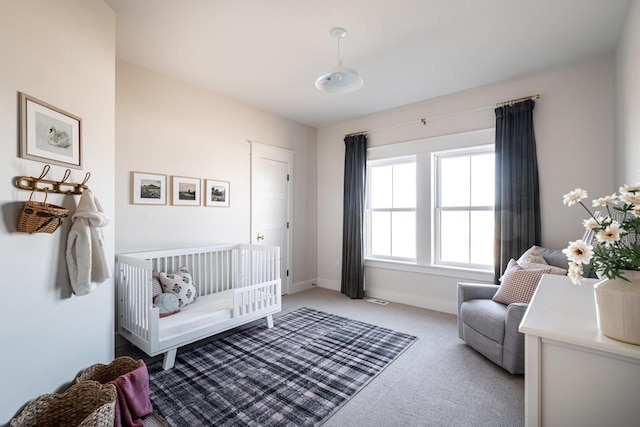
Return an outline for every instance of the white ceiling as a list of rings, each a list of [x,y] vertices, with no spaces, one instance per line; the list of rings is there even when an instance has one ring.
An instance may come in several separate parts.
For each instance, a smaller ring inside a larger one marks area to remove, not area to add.
[[[631,0],[211,0],[105,0],[117,14],[117,58],[202,87],[274,113],[316,127],[459,91],[557,67],[611,51],[615,48]],[[337,42],[328,32],[334,26],[346,27],[348,34],[341,42],[341,55],[344,65],[356,69],[363,76],[364,86],[359,91],[343,95],[321,93],[314,86],[315,77],[337,62]]]

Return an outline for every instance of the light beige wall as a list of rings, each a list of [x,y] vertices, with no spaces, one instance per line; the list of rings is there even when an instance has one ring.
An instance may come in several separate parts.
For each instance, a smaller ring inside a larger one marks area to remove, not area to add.
[[[94,363],[108,363],[113,357],[114,291],[113,280],[108,280],[92,293],[81,297],[72,296],[65,259],[66,239],[71,220],[53,234],[27,234],[16,231],[16,222],[24,201],[29,198],[29,192],[13,187],[15,176],[39,176],[45,164],[18,158],[18,92],[23,92],[81,117],[83,129],[84,170],[73,170],[69,181],[82,181],[86,171],[92,172],[89,185],[102,204],[107,215],[114,220],[115,15],[102,0],[58,0],[54,2],[34,0],[0,0],[0,126],[2,133],[0,148],[0,204],[2,208],[0,227],[0,287],[4,297],[0,315],[0,425],[4,424],[28,401],[42,394],[55,392],[72,382],[78,371]],[[48,202],[67,207],[74,213],[79,196],[49,195]],[[104,229],[107,257],[113,260],[114,224]],[[65,168],[53,166],[46,178],[62,180]]]
[[[616,184],[621,185],[625,183],[632,184],[640,181],[640,0],[635,0],[631,5],[621,37],[616,52],[616,168]]]
[[[116,214],[119,219],[116,230],[116,253],[226,243],[246,243],[250,241],[250,145],[247,140],[260,142],[294,151],[293,283],[311,282],[316,276],[316,214],[316,130],[247,105],[122,61],[117,61],[116,116]],[[132,205],[130,201],[130,175],[132,171],[230,181],[230,208]]]
[[[482,87],[414,104],[326,127],[318,130],[318,173],[322,178],[318,184],[319,211],[318,228],[318,273],[320,286],[339,289],[340,271],[335,267],[341,256],[342,222],[342,190],[344,147],[344,134],[360,130],[388,128],[370,133],[369,143],[372,147],[486,128],[495,127],[494,105],[498,102],[535,94],[543,96],[536,103],[534,117],[540,178],[542,221],[542,244],[552,248],[563,248],[569,239],[579,238],[583,232],[580,221],[584,213],[562,206],[562,195],[576,187],[587,189],[593,195],[610,194],[613,187],[613,60],[611,55],[555,71]],[[367,295],[447,312],[455,312],[456,277],[405,272],[367,267],[366,276]],[[424,117],[429,121],[423,126],[418,119]],[[410,121],[412,125],[394,127]],[[430,121],[429,117],[446,117]]]

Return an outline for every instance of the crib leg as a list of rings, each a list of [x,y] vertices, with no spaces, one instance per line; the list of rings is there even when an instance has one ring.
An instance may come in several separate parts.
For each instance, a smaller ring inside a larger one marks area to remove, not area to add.
[[[177,349],[172,349],[164,354],[163,363],[162,368],[163,366],[163,370],[168,370],[174,367],[177,351]]]
[[[268,315],[267,317],[266,315],[267,326],[269,329],[274,327],[273,319],[272,315]]]

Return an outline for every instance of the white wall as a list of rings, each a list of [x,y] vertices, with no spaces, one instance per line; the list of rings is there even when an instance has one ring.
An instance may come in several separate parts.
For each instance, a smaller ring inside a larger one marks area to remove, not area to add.
[[[631,5],[626,21],[616,52],[616,184],[621,185],[625,183],[632,184],[640,181],[640,0],[635,0]]]
[[[294,151],[293,284],[309,284],[316,276],[316,214],[316,130],[247,105],[122,61],[117,61],[116,116],[116,213],[118,220],[116,230],[116,253],[224,243],[246,243],[250,241],[250,145],[247,140],[260,142]],[[166,206],[130,205],[130,175],[132,171],[230,181],[230,208],[171,206],[168,197]]]
[[[70,220],[53,235],[17,233],[16,222],[23,203],[30,196],[27,191],[17,189],[13,184],[15,176],[39,176],[45,163],[18,159],[18,92],[24,92],[83,118],[84,170],[73,170],[70,181],[82,181],[86,171],[91,171],[90,186],[103,205],[108,216],[114,219],[114,169],[115,15],[102,0],[58,0],[54,2],[33,0],[1,0],[0,5],[0,127],[2,131],[0,158],[2,221],[0,225],[0,257],[1,285],[4,301],[0,310],[0,425],[6,423],[28,401],[42,394],[56,392],[73,381],[78,371],[94,363],[106,363],[112,360],[114,353],[113,327],[114,319],[113,281],[109,280],[88,296],[72,296],[64,257]],[[79,196],[50,195],[47,202],[68,207],[73,214]],[[104,229],[108,258],[113,259],[114,224]],[[52,167],[47,178],[61,180],[65,167]]]
[[[542,226],[542,244],[552,248],[563,248],[569,239],[579,238],[583,232],[580,222],[585,213],[562,206],[562,194],[581,186],[595,196],[609,194],[617,188],[613,183],[613,57],[607,56],[563,69],[466,91],[335,124],[318,130],[318,173],[322,178],[318,184],[318,199],[322,201],[318,223],[318,273],[320,286],[339,289],[340,273],[334,264],[341,258],[342,196],[344,134],[370,129],[389,128],[369,133],[369,146],[377,146],[487,128],[495,126],[494,105],[498,102],[536,94],[541,94],[534,111],[534,118],[540,179]],[[367,295],[451,313],[455,312],[457,278],[366,267]],[[424,117],[429,120],[424,127],[418,120]],[[393,127],[408,122],[416,123],[408,126]],[[429,121],[430,117],[446,117]],[[479,110],[465,114],[456,113]]]

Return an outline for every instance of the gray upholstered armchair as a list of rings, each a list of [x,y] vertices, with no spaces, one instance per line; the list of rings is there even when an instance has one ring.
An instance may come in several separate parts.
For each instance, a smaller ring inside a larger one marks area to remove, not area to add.
[[[502,367],[512,374],[524,374],[524,335],[518,332],[518,328],[529,304],[517,303],[506,305],[493,301],[492,298],[498,289],[499,285],[462,283],[458,283],[458,335],[470,346],[496,364]]]
[[[524,374],[524,335],[517,331],[528,306],[526,303],[514,303],[506,305],[492,300],[500,285],[458,283],[458,336],[470,346],[493,362],[502,367],[512,374]],[[567,256],[559,250],[554,250],[536,246],[535,251],[541,256],[548,267],[568,268]]]

